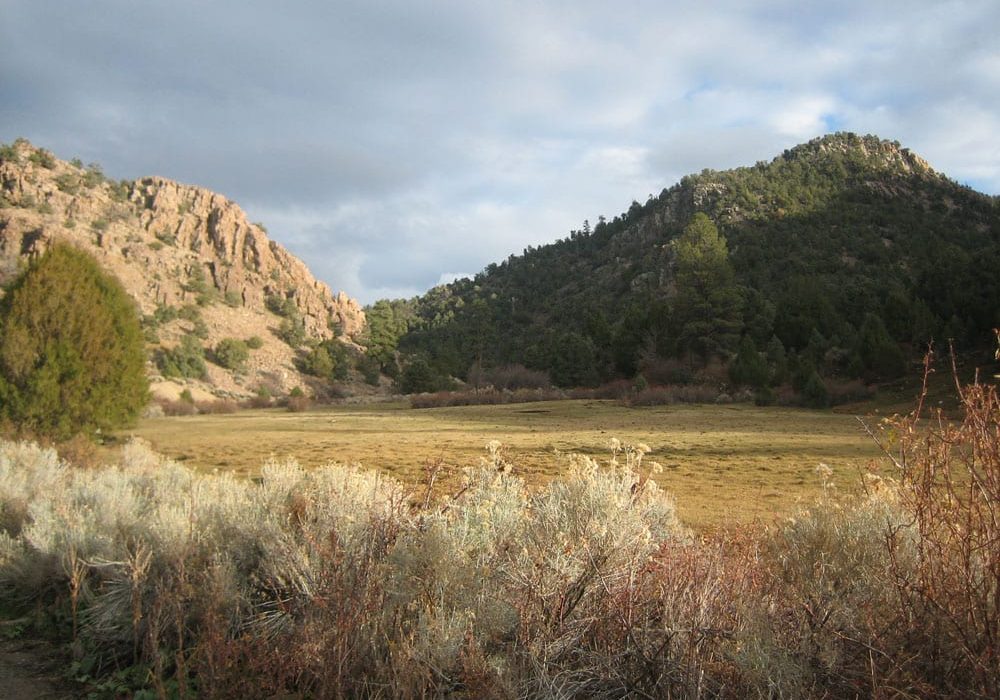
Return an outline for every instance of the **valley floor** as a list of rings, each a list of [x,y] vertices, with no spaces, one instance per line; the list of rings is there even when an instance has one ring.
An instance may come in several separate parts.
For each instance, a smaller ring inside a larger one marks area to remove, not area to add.
[[[514,470],[534,486],[543,484],[568,466],[568,453],[582,453],[604,461],[611,457],[610,439],[651,447],[643,467],[662,466],[652,477],[675,496],[680,517],[687,525],[702,529],[792,515],[803,501],[808,502],[822,489],[816,468],[821,462],[833,468],[833,484],[848,492],[858,488],[860,473],[879,453],[854,416],[830,412],[737,405],[683,405],[631,408],[609,401],[559,401],[542,403],[415,410],[401,404],[332,407],[297,414],[277,409],[245,411],[233,414],[146,419],[128,433],[148,440],[155,450],[201,470],[229,470],[253,478],[267,460],[293,457],[308,467],[332,462],[353,463],[390,473],[420,493],[429,467],[440,463],[436,492],[439,496],[459,487],[463,468],[477,463],[491,439],[504,443]]]

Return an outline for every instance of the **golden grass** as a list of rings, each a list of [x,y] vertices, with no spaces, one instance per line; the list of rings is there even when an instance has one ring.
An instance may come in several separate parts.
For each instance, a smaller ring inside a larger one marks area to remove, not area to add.
[[[833,467],[836,486],[846,490],[857,488],[859,471],[879,453],[852,416],[837,413],[737,405],[687,405],[629,408],[607,401],[562,401],[541,403],[412,410],[401,404],[331,407],[304,413],[269,410],[242,411],[236,414],[144,419],[132,433],[149,441],[157,451],[203,470],[221,469],[253,477],[267,458],[294,457],[308,467],[330,462],[355,463],[387,472],[418,489],[427,465],[442,462],[441,491],[457,486],[463,467],[478,462],[488,441],[496,439],[507,445],[516,470],[531,484],[542,484],[568,466],[564,453],[583,453],[603,459],[610,455],[609,439],[646,444],[653,450],[644,463],[659,462],[664,470],[653,478],[676,497],[679,514],[687,524],[700,529],[756,520],[766,521],[795,512],[797,500],[813,498],[821,488],[815,470],[820,461]]]

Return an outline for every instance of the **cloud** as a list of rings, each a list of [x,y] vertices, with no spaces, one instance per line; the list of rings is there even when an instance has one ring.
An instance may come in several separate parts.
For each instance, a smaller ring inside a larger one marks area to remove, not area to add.
[[[1000,193],[1000,6],[994,0],[803,3],[784,0],[695,4],[575,2],[302,2],[287,7],[256,0],[226,6],[182,0],[172,3],[94,2],[10,0],[0,24],[0,141],[25,136],[63,156],[98,162],[115,178],[158,174],[215,189],[235,199],[329,284],[366,300],[420,293],[456,270],[476,271],[525,247],[551,241],[599,215],[613,216],[692,172],[751,164],[829,130],[851,130],[900,140],[948,175],[993,193]]]

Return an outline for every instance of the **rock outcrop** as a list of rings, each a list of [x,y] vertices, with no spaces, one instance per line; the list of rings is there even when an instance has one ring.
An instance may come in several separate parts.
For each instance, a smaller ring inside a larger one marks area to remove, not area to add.
[[[294,366],[295,351],[275,335],[283,319],[273,311],[278,306],[300,318],[306,336],[321,340],[337,336],[348,343],[364,332],[365,318],[359,303],[342,292],[334,295],[326,284],[314,278],[304,263],[268,236],[262,225],[250,222],[238,204],[215,192],[157,177],[117,182],[106,179],[98,167],[60,161],[51,154],[21,140],[0,152],[0,285],[10,280],[29,257],[42,251],[54,239],[68,240],[91,253],[124,284],[144,315],[153,315],[158,310],[197,305],[203,320],[202,343],[209,348],[224,337],[260,337],[265,346],[252,353],[246,369],[238,374],[210,369],[207,387],[220,394],[247,394],[262,384],[279,392],[304,382]],[[179,318],[162,327],[158,344],[169,348],[191,329]]]

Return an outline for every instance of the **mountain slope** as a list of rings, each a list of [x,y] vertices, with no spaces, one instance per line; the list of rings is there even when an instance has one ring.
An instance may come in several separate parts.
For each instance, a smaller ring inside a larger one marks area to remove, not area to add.
[[[408,326],[399,348],[428,356],[440,372],[462,376],[479,357],[488,366],[516,362],[559,374],[561,358],[570,353],[593,365],[592,381],[634,374],[644,357],[691,359],[678,347],[676,240],[697,211],[709,215],[724,236],[742,296],[742,329],[760,351],[777,339],[785,351],[808,358],[825,375],[876,377],[893,372],[876,371],[867,357],[871,338],[886,334],[911,357],[931,338],[955,337],[959,342],[987,342],[989,329],[1000,323],[1000,210],[998,201],[952,182],[897,142],[837,133],[791,149],[769,162],[722,172],[708,171],[687,177],[644,204],[634,202],[627,212],[549,245],[531,249],[488,267],[474,279],[438,287],[419,299],[391,304],[394,314]],[[737,349],[731,346],[721,359],[729,359]]]
[[[342,292],[335,296],[325,284],[315,279],[303,263],[270,238],[261,225],[250,223],[238,205],[214,192],[156,177],[114,183],[103,176],[98,166],[58,160],[51,154],[22,140],[0,149],[0,284],[10,281],[26,258],[39,252],[55,239],[68,240],[94,255],[105,268],[117,276],[145,314],[154,352],[175,348],[187,336],[196,334],[199,346],[215,347],[223,338],[260,337],[263,347],[251,352],[245,366],[234,372],[209,362],[203,388],[219,394],[246,395],[262,385],[280,393],[305,382],[295,367],[296,350],[278,337],[283,319],[276,311],[294,318],[305,337],[350,339],[360,334],[366,322],[360,306]]]

